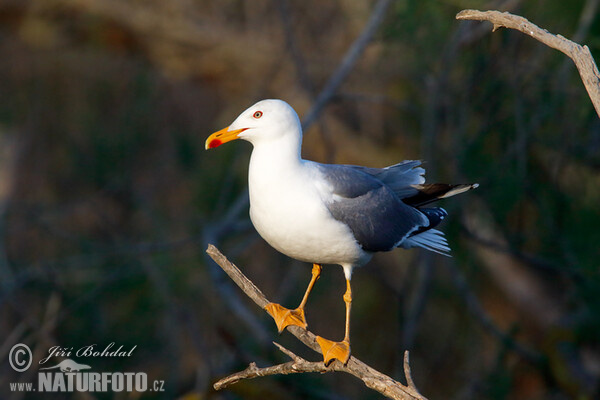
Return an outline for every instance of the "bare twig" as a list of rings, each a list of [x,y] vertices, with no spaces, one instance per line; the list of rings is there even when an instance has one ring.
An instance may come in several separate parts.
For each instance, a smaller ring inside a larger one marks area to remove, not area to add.
[[[229,276],[244,292],[249,297],[260,307],[263,308],[269,303],[264,294],[232,263],[213,245],[209,245],[206,252]]]
[[[251,363],[245,370],[224,378],[213,386],[218,390],[241,380],[270,375],[312,372],[344,372],[352,375],[362,380],[366,386],[392,399],[427,399],[420,394],[413,381],[408,363],[408,352],[405,353],[404,368],[408,386],[404,385],[388,376],[372,368],[356,358],[351,356],[346,366],[336,360],[327,368],[322,361],[316,362],[307,361],[281,346],[276,346],[293,360],[287,363],[263,368],[257,367],[255,363]],[[207,250],[208,254],[255,303],[263,309],[269,302],[262,292],[232,263],[213,245],[209,245]],[[314,351],[321,353],[314,334],[297,326],[288,326],[287,330],[302,342]]]
[[[588,47],[580,45],[560,35],[554,35],[532,23],[522,17],[505,12],[493,11],[464,10],[455,15],[458,20],[469,20],[488,21],[493,24],[493,31],[503,27],[518,30],[549,46],[562,52],[572,59],[578,70],[585,87],[597,113],[600,117],[600,73]]]
[[[341,363],[336,363],[334,366],[326,367],[322,361],[315,362],[309,361],[297,355],[288,349],[277,343],[273,342],[277,348],[293,360],[286,363],[268,367],[260,368],[253,362],[245,369],[220,380],[213,385],[216,390],[220,390],[238,382],[244,379],[252,379],[266,376],[283,374],[283,375],[312,372],[325,373],[338,371],[347,372]],[[404,369],[407,379],[408,387],[416,391],[416,388],[411,376],[411,372],[409,364],[409,353],[407,350],[404,355]],[[417,398],[424,399],[420,394]],[[412,395],[407,398],[414,398]]]
[[[257,367],[256,363],[252,362],[245,370],[238,372],[220,380],[213,385],[216,390],[220,390],[238,382],[244,379],[251,379],[264,376],[284,374],[283,375],[296,373],[317,372],[321,373],[330,372],[335,370],[325,366],[323,362],[314,362],[308,361],[294,353],[277,343],[273,342],[282,352],[290,357],[293,361],[278,365],[261,368]]]

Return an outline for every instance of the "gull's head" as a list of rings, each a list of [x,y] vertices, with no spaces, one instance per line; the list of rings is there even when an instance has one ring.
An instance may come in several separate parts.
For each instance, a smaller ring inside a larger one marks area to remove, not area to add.
[[[247,109],[239,115],[231,125],[221,130],[214,133],[208,137],[205,144],[205,148],[209,149],[217,147],[227,142],[238,139],[243,139],[250,142],[255,145],[263,141],[271,141],[285,137],[290,137],[298,140],[301,136],[301,125],[297,114],[291,106],[284,101],[275,99],[269,99],[260,101]]]

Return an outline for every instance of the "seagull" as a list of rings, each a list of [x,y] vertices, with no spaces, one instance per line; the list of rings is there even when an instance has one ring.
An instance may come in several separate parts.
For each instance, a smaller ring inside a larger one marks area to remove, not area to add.
[[[449,256],[450,248],[441,231],[434,229],[448,214],[442,207],[429,207],[430,202],[475,189],[478,184],[425,184],[424,171],[420,161],[409,160],[384,168],[372,168],[352,165],[324,164],[301,158],[302,130],[298,115],[287,102],[276,99],[266,99],[258,102],[240,114],[229,126],[210,135],[204,144],[207,150],[237,139],[243,139],[253,145],[249,166],[248,178],[251,221],[261,237],[275,249],[291,258],[313,264],[311,280],[299,306],[292,310],[275,303],[269,303],[265,308],[275,321],[280,333],[291,324],[307,329],[304,308],[312,288],[320,276],[323,263],[342,265],[346,281],[346,290],[343,297],[346,307],[345,335],[342,341],[334,341],[316,336],[327,366],[336,359],[346,364],[350,356],[350,313],[352,300],[351,279],[354,268],[365,265],[376,252],[389,251],[399,247],[406,249],[417,247]]]

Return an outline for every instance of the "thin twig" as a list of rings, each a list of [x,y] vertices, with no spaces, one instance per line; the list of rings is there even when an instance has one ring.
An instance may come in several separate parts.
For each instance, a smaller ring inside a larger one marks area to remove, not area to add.
[[[260,307],[263,308],[269,303],[264,294],[231,262],[213,245],[210,244],[206,252],[229,276],[244,292],[249,297]]]
[[[316,362],[307,361],[287,350],[285,351],[278,345],[280,349],[294,360],[287,363],[263,368],[257,367],[255,363],[251,363],[245,370],[222,379],[213,386],[218,390],[244,379],[248,379],[266,375],[300,373],[309,372],[344,372],[361,379],[366,386],[392,399],[427,399],[419,393],[413,382],[408,364],[408,352],[405,353],[404,368],[408,385],[406,386],[369,366],[352,356],[346,365],[336,360],[326,368],[322,361]],[[250,298],[263,309],[269,302],[263,293],[232,263],[214,246],[209,244],[206,252],[244,292]],[[303,343],[316,352],[321,353],[321,349],[316,341],[316,335],[297,326],[288,326],[287,330]]]
[[[336,371],[332,368],[326,367],[323,362],[314,362],[308,361],[292,352],[284,347],[274,342],[279,349],[293,360],[283,364],[260,368],[253,362],[245,369],[220,380],[213,385],[216,390],[220,390],[238,382],[244,379],[255,379],[253,378],[275,375],[285,375],[298,373],[317,372],[322,373]]]
[[[493,24],[493,31],[503,27],[518,30],[551,47],[562,52],[572,59],[578,70],[585,87],[597,113],[600,117],[600,73],[588,47],[580,45],[560,35],[551,34],[547,30],[540,28],[523,17],[505,12],[493,11],[464,10],[455,15],[458,20],[469,20],[488,21]]]
[[[412,378],[411,370],[409,362],[409,352],[405,350],[403,362],[405,375],[406,377],[408,386],[416,391],[418,391],[414,382]]]

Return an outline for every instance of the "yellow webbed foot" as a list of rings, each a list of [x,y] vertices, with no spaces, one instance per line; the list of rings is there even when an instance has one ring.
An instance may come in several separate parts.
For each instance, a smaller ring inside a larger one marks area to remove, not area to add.
[[[304,314],[304,308],[299,308],[292,310],[288,309],[278,304],[274,303],[270,303],[265,306],[265,310],[274,318],[277,327],[280,334],[287,326],[291,325],[295,325],[305,329],[307,328],[307,325]]]
[[[350,344],[348,340],[344,340],[340,342],[336,342],[325,339],[319,336],[318,335],[316,339],[321,349],[323,354],[325,366],[329,366],[334,359],[337,359],[345,365],[348,361],[350,357]]]

